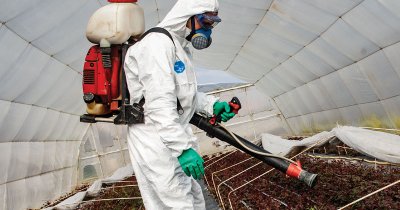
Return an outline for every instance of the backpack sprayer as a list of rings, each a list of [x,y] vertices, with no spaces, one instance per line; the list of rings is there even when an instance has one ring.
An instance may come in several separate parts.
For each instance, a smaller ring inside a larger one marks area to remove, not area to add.
[[[136,0],[109,0],[110,4],[103,7],[96,11],[89,21],[87,32],[87,37],[91,42],[97,44],[90,48],[85,59],[83,74],[83,99],[87,105],[87,113],[80,117],[80,122],[90,123],[103,122],[127,125],[144,123],[143,105],[145,101],[135,104],[130,104],[130,95],[127,87],[125,73],[123,65],[127,49],[146,35],[151,32],[162,33],[166,35],[173,41],[169,32],[164,29],[154,28],[143,34],[144,30],[143,12],[139,6],[135,4]],[[273,167],[291,177],[298,179],[312,188],[316,183],[317,174],[310,173],[302,169],[300,163],[280,156],[274,155],[243,138],[231,132],[222,125],[220,116],[214,116],[210,119],[195,113],[190,122],[190,123],[206,132],[208,136],[217,138],[241,150]],[[229,102],[232,112],[237,114],[241,106],[239,99],[235,97]],[[120,28],[120,31],[109,31],[116,28]],[[119,23],[128,20],[132,21],[127,23]],[[110,25],[116,25],[120,27],[110,27]]]

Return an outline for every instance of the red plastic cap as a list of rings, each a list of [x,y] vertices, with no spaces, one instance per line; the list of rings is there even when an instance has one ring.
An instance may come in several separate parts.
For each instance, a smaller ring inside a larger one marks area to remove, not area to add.
[[[108,0],[108,2],[113,3],[135,3],[138,1],[136,0]]]
[[[296,161],[297,163],[297,165],[292,163],[289,166],[286,172],[286,175],[291,177],[298,178],[299,178],[300,174],[302,170],[300,161]]]

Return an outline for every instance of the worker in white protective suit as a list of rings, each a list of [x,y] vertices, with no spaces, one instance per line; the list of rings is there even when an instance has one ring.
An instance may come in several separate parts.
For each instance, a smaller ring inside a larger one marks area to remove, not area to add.
[[[150,33],[128,50],[125,61],[125,68],[128,86],[131,96],[131,104],[138,103],[144,96],[145,100],[144,109],[145,123],[130,125],[128,129],[128,146],[134,170],[146,209],[152,210],[171,209],[205,209],[204,198],[200,186],[195,179],[199,179],[204,175],[203,160],[197,152],[197,142],[189,124],[191,118],[195,112],[201,112],[210,116],[214,114],[221,115],[222,121],[226,121],[234,116],[227,102],[219,102],[217,98],[197,92],[197,87],[195,75],[187,46],[191,42],[196,49],[203,49],[211,45],[211,29],[221,20],[218,16],[218,0],[178,0],[176,4],[158,26],[164,28],[171,34],[173,41],[163,33]],[[183,115],[177,112],[178,100],[183,110]]]

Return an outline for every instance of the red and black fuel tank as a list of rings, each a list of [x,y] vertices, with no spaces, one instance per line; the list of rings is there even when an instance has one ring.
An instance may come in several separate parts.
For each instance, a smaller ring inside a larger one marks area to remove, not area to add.
[[[117,100],[120,95],[120,82],[119,80],[121,68],[121,50],[119,45],[113,45],[111,48],[103,49],[98,45],[93,45],[89,50],[86,56],[83,71],[83,77],[82,84],[84,96],[84,100],[88,105],[94,101],[98,104],[102,104],[109,109],[113,100]],[[104,114],[103,112],[98,114]]]

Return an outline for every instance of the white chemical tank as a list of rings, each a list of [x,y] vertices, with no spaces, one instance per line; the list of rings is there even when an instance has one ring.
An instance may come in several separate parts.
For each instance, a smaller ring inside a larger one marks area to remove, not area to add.
[[[107,41],[111,44],[121,44],[128,40],[132,36],[138,36],[144,33],[145,28],[144,19],[144,13],[141,7],[136,4],[136,0],[109,0],[110,4],[104,6],[99,9],[93,14],[89,20],[87,27],[86,34],[88,40],[93,43],[99,44],[102,39]]]

